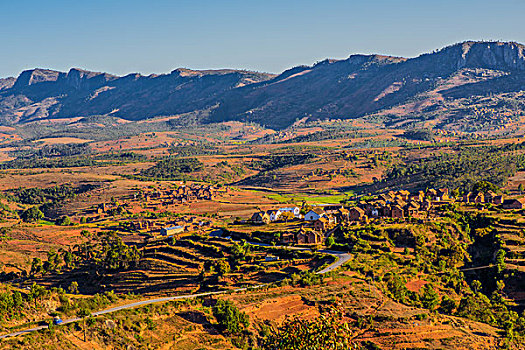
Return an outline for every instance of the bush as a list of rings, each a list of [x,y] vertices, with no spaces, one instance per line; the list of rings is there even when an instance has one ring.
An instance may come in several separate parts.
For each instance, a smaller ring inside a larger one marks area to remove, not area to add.
[[[231,301],[223,300],[218,300],[216,304],[213,309],[213,313],[222,331],[226,331],[232,334],[237,334],[249,326],[249,319],[247,315],[239,310]]]
[[[40,220],[44,218],[44,214],[40,210],[38,207],[34,206],[24,211],[21,215],[21,219],[25,222],[32,222]]]
[[[67,216],[63,216],[59,218],[55,221],[55,224],[58,226],[69,226],[73,223],[71,223],[71,219]]]
[[[341,349],[354,349],[358,345],[352,342],[353,334],[348,323],[343,321],[343,313],[339,310],[332,310],[328,313],[326,313],[312,320],[303,320],[296,318],[290,318],[286,319],[282,326],[277,329],[273,328],[265,329],[263,349],[268,350],[317,349],[332,349],[336,350]]]

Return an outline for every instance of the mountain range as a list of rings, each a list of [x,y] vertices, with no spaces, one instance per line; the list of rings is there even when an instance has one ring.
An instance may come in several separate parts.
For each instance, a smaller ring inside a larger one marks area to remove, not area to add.
[[[406,58],[375,55],[353,55],[343,60],[325,60],[310,66],[298,66],[277,75],[243,70],[203,70],[177,69],[168,74],[143,76],[139,74],[120,76],[72,68],[68,73],[45,69],[24,70],[17,78],[0,79],[0,125],[14,125],[42,120],[75,118],[97,115],[107,115],[135,121],[161,116],[179,116],[191,113],[199,114],[199,122],[217,122],[235,120],[258,123],[276,129],[285,128],[298,120],[333,119],[348,119],[373,115],[388,123],[404,123],[415,120],[432,120],[435,126],[450,127],[459,125],[466,118],[472,105],[483,102],[495,107],[497,118],[520,116],[525,110],[525,46],[514,42],[476,42],[470,41],[457,44],[414,58]]]

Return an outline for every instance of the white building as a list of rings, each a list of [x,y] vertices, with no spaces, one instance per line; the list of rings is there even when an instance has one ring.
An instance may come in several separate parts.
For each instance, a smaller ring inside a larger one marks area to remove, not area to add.
[[[309,221],[315,221],[324,216],[326,216],[322,208],[314,208],[304,215],[304,220]]]
[[[270,221],[275,222],[273,221],[277,221],[280,217],[282,213],[280,210],[270,210],[266,213],[270,216]]]
[[[281,213],[287,212],[291,212],[294,216],[294,217],[299,218],[301,217],[300,210],[300,208],[296,207],[289,207],[285,208],[281,208],[278,210],[282,212]]]

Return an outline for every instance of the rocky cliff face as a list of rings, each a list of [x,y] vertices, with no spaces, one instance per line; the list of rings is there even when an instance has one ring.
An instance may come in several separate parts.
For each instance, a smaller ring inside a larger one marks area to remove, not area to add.
[[[198,71],[178,68],[169,74],[144,76],[136,73],[121,77],[73,68],[68,73],[42,69],[23,71],[16,80],[12,78],[0,80],[0,123],[22,122],[45,118],[61,118],[108,114],[130,120],[138,120],[161,115],[173,115],[204,110],[211,111],[208,121],[242,120],[255,122],[275,128],[283,128],[304,117],[311,119],[328,118],[353,118],[390,109],[433,93],[434,98],[462,98],[474,95],[523,91],[525,71],[525,46],[516,43],[486,42],[465,42],[411,59],[374,55],[353,55],[344,60],[326,60],[311,66],[301,66],[290,69],[277,76],[269,74],[234,70]],[[485,71],[478,77],[451,80],[448,90],[435,90],[436,86],[465,70]]]
[[[16,78],[10,77],[8,78],[0,78],[0,91],[6,89],[12,88],[16,80]]]
[[[22,72],[16,80],[13,86],[14,89],[21,89],[33,85],[45,82],[56,82],[60,75],[63,75],[64,73],[52,70],[42,69],[38,69],[27,70]]]

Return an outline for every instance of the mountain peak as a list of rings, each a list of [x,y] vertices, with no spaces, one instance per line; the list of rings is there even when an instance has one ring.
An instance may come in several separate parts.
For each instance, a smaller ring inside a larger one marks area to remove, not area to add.
[[[468,68],[479,68],[505,70],[525,70],[525,46],[521,44],[514,42],[486,41],[467,41],[444,48],[436,53],[439,55],[451,55],[450,59],[455,59],[455,69]]]
[[[16,80],[13,86],[15,88],[21,88],[43,82],[52,81],[57,81],[60,75],[63,75],[64,73],[57,71],[48,69],[34,68],[36,69],[26,70],[21,73]]]

